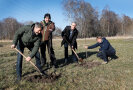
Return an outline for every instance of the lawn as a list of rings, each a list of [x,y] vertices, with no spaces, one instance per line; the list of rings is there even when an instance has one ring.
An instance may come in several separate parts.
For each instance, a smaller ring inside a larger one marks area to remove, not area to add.
[[[130,39],[109,39],[110,42],[115,49],[116,49],[118,58],[116,59],[111,60],[108,64],[104,65],[101,64],[102,60],[96,57],[96,54],[98,50],[98,48],[90,50],[83,49],[83,45],[85,44],[85,40],[78,40],[78,50],[76,50],[76,51],[80,57],[84,58],[84,64],[79,65],[81,64],[73,63],[72,60],[71,55],[71,51],[69,50],[70,59],[69,57],[70,62],[68,64],[64,65],[64,49],[60,44],[61,40],[53,40],[53,46],[55,50],[55,54],[59,65],[59,68],[55,69],[56,68],[51,68],[47,69],[47,67],[43,67],[44,71],[45,69],[48,74],[50,74],[55,71],[56,75],[60,75],[58,78],[48,82],[42,82],[42,80],[38,81],[31,81],[26,78],[28,78],[39,75],[39,73],[35,71],[35,68],[29,63],[25,61],[23,61],[23,75],[22,80],[18,83],[14,82],[16,81],[16,55],[17,55],[16,51],[10,48],[11,42],[0,42],[0,90],[4,89],[9,90],[20,90],[18,89],[25,90],[133,90],[133,39],[128,38]],[[91,45],[95,43],[95,39],[87,39],[87,45]],[[24,53],[27,57],[29,53],[30,53],[28,49],[25,49],[25,53]],[[47,53],[47,60],[48,64],[50,62],[49,58]],[[86,52],[87,51],[87,58],[85,58]],[[35,59],[31,60],[35,63]]]

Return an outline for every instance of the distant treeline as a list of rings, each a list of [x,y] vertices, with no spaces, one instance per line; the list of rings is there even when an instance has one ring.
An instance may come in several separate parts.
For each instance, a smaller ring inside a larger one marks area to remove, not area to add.
[[[18,22],[15,18],[9,17],[7,18],[6,18],[1,21],[0,22],[0,40],[12,40],[14,35],[16,31],[17,30],[21,27],[25,25],[30,25],[34,23],[33,21],[30,21],[23,23]],[[57,27],[56,28],[56,29],[53,34],[55,36],[60,36],[61,34],[61,29]]]
[[[96,9],[92,7],[90,3],[86,2],[83,0],[63,0],[62,4],[65,11],[65,14],[71,22],[73,21],[77,23],[78,24],[78,28],[80,32],[79,35],[79,37],[83,38],[84,37],[93,37],[101,35],[102,36],[108,36],[125,35],[133,35],[133,19],[128,16],[124,15],[120,16],[114,12],[110,10],[108,6],[107,6],[102,10],[101,14],[98,13],[100,12]]]
[[[0,40],[3,39],[10,39],[11,40],[12,39],[14,34],[16,30],[22,26],[23,26],[23,24],[18,22],[16,19],[12,18],[5,18],[4,20],[0,21]]]

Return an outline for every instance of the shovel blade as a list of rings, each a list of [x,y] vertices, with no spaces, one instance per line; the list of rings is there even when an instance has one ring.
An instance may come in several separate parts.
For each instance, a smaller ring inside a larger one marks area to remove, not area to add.
[[[80,57],[78,61],[82,63],[83,63],[83,59],[81,58]]]

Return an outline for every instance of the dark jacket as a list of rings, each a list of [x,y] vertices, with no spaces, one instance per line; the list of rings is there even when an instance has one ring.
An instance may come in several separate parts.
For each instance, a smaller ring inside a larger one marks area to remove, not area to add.
[[[41,31],[42,35],[42,41],[44,41],[52,39],[52,33],[54,30],[55,31],[55,26],[54,22],[50,21],[47,23],[43,20],[44,21],[41,21],[42,26],[43,24],[43,30]],[[51,32],[49,29],[52,29],[53,31]]]
[[[35,34],[33,30],[34,26],[34,24],[32,25],[27,25],[22,27],[17,30],[14,36],[13,43],[16,47],[17,44],[19,40],[20,44],[21,45],[22,45],[26,47],[28,47],[32,46],[33,48],[30,55],[31,58],[35,55],[39,48],[41,41],[42,34],[41,36],[41,34],[37,35]]]
[[[77,49],[77,41],[76,41],[78,34],[78,30],[76,28],[73,30],[71,38],[69,38],[71,29],[71,26],[66,26],[64,30],[62,31],[62,35],[61,33],[63,39],[61,43],[61,46],[66,43],[68,43],[65,41],[67,40],[70,44],[72,46]],[[65,40],[65,39],[66,39],[66,40]]]
[[[106,38],[102,38],[102,43],[97,43],[93,45],[88,47],[88,49],[92,49],[97,47],[99,46],[102,47],[98,50],[100,51],[104,50],[108,50],[112,52],[115,52],[115,49],[114,49]]]

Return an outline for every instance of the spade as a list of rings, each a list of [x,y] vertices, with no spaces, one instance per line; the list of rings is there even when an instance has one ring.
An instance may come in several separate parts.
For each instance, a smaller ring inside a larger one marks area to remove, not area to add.
[[[80,59],[76,52],[72,47],[68,41],[67,41],[65,37],[64,38],[66,42],[67,42],[71,49],[74,53],[78,59],[78,63],[79,62],[83,63],[83,59],[81,57]]]
[[[39,69],[32,61],[28,61],[32,64],[32,67],[33,65],[40,74],[41,75],[46,76],[44,77],[48,77],[49,76],[45,73],[39,70]],[[17,48],[14,49],[18,52],[26,59],[26,56],[20,52]]]

